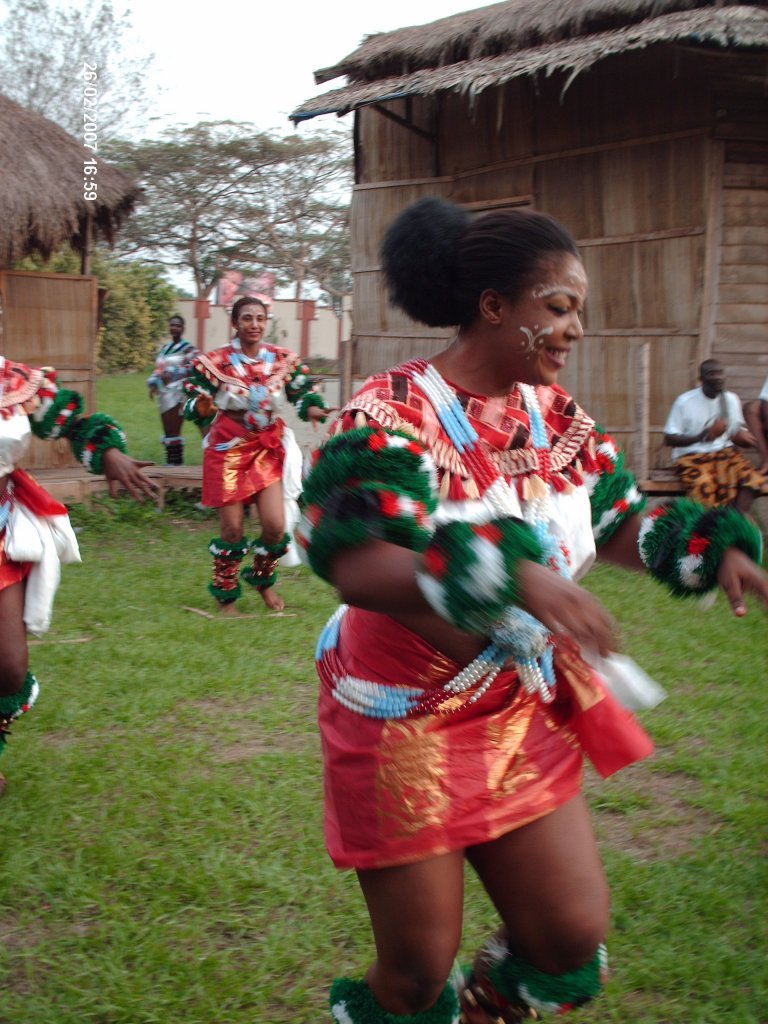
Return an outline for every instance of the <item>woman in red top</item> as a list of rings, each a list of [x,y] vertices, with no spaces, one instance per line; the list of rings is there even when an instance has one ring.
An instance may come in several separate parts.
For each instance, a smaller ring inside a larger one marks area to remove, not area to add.
[[[581,785],[584,755],[605,776],[648,754],[653,746],[592,665],[610,654],[613,641],[610,617],[577,582],[596,557],[653,574],[681,595],[723,586],[737,615],[745,615],[744,590],[752,590],[768,602],[768,578],[754,563],[760,556],[760,533],[734,510],[708,510],[682,501],[642,517],[644,501],[615,446],[556,381],[571,351],[581,340],[587,278],[573,239],[556,220],[527,210],[490,214],[475,219],[454,205],[429,198],[405,210],[388,230],[381,256],[392,300],[417,321],[434,327],[459,326],[444,351],[373,376],[343,410],[333,437],[322,446],[304,488],[305,512],[297,536],[313,569],[337,588],[344,602],[318,641],[319,719],[325,761],[325,843],[335,864],[356,870],[371,919],[377,956],[362,980],[338,979],[330,991],[335,1024],[437,1024],[510,1022],[568,1009],[597,995],[604,972],[609,896]],[[500,915],[503,926],[477,956],[471,977],[449,979],[461,936],[465,863],[474,868]]]

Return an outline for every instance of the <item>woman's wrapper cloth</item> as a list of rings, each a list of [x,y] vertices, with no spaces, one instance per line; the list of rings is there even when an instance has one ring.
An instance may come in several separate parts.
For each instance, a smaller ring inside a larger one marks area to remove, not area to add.
[[[435,686],[448,681],[460,668],[412,633],[382,615],[350,608],[342,620],[337,651],[326,654],[319,666],[322,684],[318,705],[325,765],[325,837],[329,854],[337,867],[367,869],[411,862],[494,839],[548,813],[579,794],[584,753],[603,777],[652,753],[653,745],[632,715],[611,696],[568,639],[559,637],[555,663],[559,691],[555,703],[546,706],[519,687],[514,672],[502,672],[479,701],[454,715],[428,714],[388,721],[365,717],[343,707],[331,694],[330,676],[334,671],[389,684]]]
[[[206,436],[203,463],[202,504],[215,508],[239,502],[248,502],[258,493],[282,478],[284,451],[282,443],[284,424],[279,418],[262,431],[254,431],[220,411]],[[236,440],[237,444],[223,451],[216,450],[216,445],[229,443]]]

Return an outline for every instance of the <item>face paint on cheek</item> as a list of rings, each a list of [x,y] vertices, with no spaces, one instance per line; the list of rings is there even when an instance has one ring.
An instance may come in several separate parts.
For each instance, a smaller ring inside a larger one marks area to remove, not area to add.
[[[524,335],[526,340],[521,343],[521,348],[524,353],[530,354],[543,348],[545,338],[553,333],[554,328],[550,326],[540,330],[536,324],[533,331],[525,326],[520,326],[519,329]]]

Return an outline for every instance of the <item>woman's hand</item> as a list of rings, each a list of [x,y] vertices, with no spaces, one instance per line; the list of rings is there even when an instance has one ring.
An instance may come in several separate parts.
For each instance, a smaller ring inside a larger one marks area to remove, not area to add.
[[[308,411],[307,416],[315,431],[317,430],[318,423],[325,423],[328,417],[339,410],[339,407],[330,407],[322,408],[318,406],[311,406]]]
[[[123,453],[116,448],[108,448],[102,456],[102,465],[103,471],[109,483],[109,492],[112,497],[117,497],[120,485],[124,487],[136,501],[142,502],[145,496],[155,499],[158,491],[158,485],[150,478],[143,473],[141,469],[154,464],[150,462],[140,462],[133,459]]]
[[[614,623],[602,605],[590,594],[580,586],[564,578],[550,569],[531,561],[521,560],[519,564],[519,585],[525,609],[538,619],[553,633],[566,633],[582,645],[593,647],[604,657],[617,648],[617,638]]]
[[[745,591],[752,591],[768,606],[768,575],[741,550],[731,547],[726,550],[717,572],[718,583],[725,594],[735,616],[742,617],[748,613],[743,599]]]

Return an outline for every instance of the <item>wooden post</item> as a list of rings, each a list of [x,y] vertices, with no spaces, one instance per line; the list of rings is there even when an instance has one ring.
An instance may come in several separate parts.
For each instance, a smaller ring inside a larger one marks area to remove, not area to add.
[[[315,304],[314,300],[298,300],[297,305],[297,317],[301,322],[300,345],[299,355],[303,361],[308,361],[310,353],[310,324],[315,318]]]
[[[339,403],[342,408],[348,402],[352,394],[352,381],[353,341],[351,337],[342,341],[341,346],[340,387],[340,396]]]
[[[90,264],[92,240],[92,215],[89,209],[85,216],[83,227],[83,246],[81,254],[81,275],[89,275],[90,271]]]
[[[634,464],[633,469],[637,480],[644,481],[649,478],[650,464],[650,379],[651,341],[645,340],[638,344],[636,350],[637,384],[634,422],[635,428],[633,460]]]

